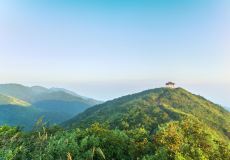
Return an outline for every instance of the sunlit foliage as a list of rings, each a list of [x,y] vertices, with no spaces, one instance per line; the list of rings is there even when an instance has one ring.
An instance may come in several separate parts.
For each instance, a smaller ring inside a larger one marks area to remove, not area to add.
[[[19,160],[24,159],[47,160],[71,160],[78,159],[87,160],[120,159],[130,160],[135,159],[151,160],[166,159],[213,159],[221,159],[228,160],[230,156],[230,150],[229,141],[225,141],[213,130],[209,128],[199,121],[190,119],[186,119],[182,121],[175,121],[159,126],[155,133],[151,133],[147,130],[143,128],[139,128],[128,130],[109,129],[107,125],[101,125],[97,123],[91,125],[91,127],[84,129],[75,129],[67,131],[58,127],[48,128],[42,126],[35,131],[28,133],[23,132],[18,128],[14,128],[3,126],[0,129],[0,157],[6,160]]]

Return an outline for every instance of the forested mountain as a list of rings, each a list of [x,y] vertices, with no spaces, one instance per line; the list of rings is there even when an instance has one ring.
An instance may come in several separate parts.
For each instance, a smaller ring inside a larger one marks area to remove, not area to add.
[[[106,122],[113,128],[126,129],[133,129],[137,127],[143,127],[153,132],[157,127],[158,125],[166,123],[172,121],[179,121],[185,118],[195,118],[220,132],[220,134],[227,135],[230,130],[230,113],[226,110],[220,106],[213,103],[200,96],[195,95],[181,88],[169,89],[171,88],[159,88],[157,89],[149,90],[139,93],[122,97],[96,106],[88,109],[84,112],[78,115],[72,119],[66,122],[65,125],[69,125],[71,127],[77,127],[81,126],[86,127],[90,126],[92,123],[97,122],[101,123]]]
[[[39,120],[31,132],[27,133],[15,127],[4,126],[0,127],[0,159],[7,160],[19,160],[23,159],[46,160],[54,160],[58,159],[63,160],[103,160],[107,159],[122,160],[229,160],[230,154],[230,126],[230,113],[222,107],[211,102],[200,96],[191,93],[181,88],[158,88],[131,95],[126,96],[91,107],[82,113],[76,116],[72,119],[63,123],[63,127],[67,127],[66,129],[56,126],[48,127]]]
[[[35,122],[41,117],[46,121],[51,124],[57,124],[69,119],[75,115],[96,104],[101,103],[93,99],[83,97],[78,95],[73,92],[64,89],[54,88],[49,89],[39,86],[28,87],[18,84],[0,84],[0,124],[17,125],[25,127],[27,129],[31,129]]]

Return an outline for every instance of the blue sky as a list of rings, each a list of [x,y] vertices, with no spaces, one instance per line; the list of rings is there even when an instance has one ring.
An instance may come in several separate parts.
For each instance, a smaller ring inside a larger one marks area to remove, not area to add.
[[[149,88],[162,87],[167,80],[175,81],[179,85],[225,106],[230,106],[230,74],[229,70],[230,66],[230,2],[223,0],[216,1],[211,0],[96,0],[19,0],[0,0],[0,83],[14,82],[29,85],[38,85],[64,87],[84,95],[104,100],[110,99]]]

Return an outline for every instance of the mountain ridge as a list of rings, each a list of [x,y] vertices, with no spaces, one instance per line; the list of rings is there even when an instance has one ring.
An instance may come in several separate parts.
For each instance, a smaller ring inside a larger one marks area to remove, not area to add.
[[[48,88],[40,86],[32,86],[30,87],[23,85],[15,83],[7,83],[5,84],[0,84],[0,93],[6,95],[6,96],[10,96],[27,101],[32,102],[37,101],[36,97],[41,95],[45,93],[48,94],[59,92],[60,94],[60,92],[68,94],[83,100],[87,100],[94,104],[96,103],[100,103],[102,102],[94,99],[79,95],[72,91],[64,89],[65,88],[56,88],[54,87]]]
[[[89,127],[92,123],[96,122],[101,123],[107,122],[113,128],[125,129],[126,128],[133,128],[143,126],[149,129],[154,129],[160,124],[176,120],[180,120],[187,116],[191,116],[219,131],[219,133],[226,137],[230,131],[230,112],[218,105],[198,95],[193,94],[189,92],[182,88],[168,89],[170,88],[157,88],[148,90],[134,94],[121,97],[95,106],[90,108],[71,119],[63,124],[68,126],[69,128],[80,127]]]
[[[11,83],[9,84],[0,84],[0,112],[4,112],[6,113],[1,113],[0,124],[8,124],[13,125],[11,124],[26,126],[32,126],[39,118],[40,117],[44,117],[44,121],[53,124],[57,124],[67,120],[71,118],[77,114],[94,105],[101,103],[101,102],[93,99],[84,97],[77,94],[71,91],[66,90],[58,88],[54,89],[53,88],[49,89],[41,86],[35,86],[29,87],[19,84]],[[27,109],[23,109],[19,107],[30,107]],[[28,116],[25,115],[27,112]]]

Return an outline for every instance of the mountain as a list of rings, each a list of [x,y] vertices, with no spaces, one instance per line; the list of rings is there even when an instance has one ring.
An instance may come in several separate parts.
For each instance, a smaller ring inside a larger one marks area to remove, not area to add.
[[[46,92],[48,91],[48,89],[41,87],[28,87],[18,84],[0,84],[0,92],[1,94],[14,97],[28,102],[33,102],[36,96]]]
[[[6,104],[4,105],[0,105],[0,125],[6,125],[17,126],[22,126],[27,129],[31,128],[33,125],[42,115],[40,114],[41,112],[35,108],[29,107],[23,107],[18,105],[14,105]]]
[[[31,133],[25,132],[16,127],[0,126],[0,159],[47,159],[51,160],[62,159],[92,159],[103,160],[107,159],[122,160],[193,160],[229,160],[230,154],[230,142],[229,127],[230,113],[220,106],[213,103],[200,96],[191,93],[181,88],[158,88],[131,95],[125,96],[90,108],[63,124],[67,126],[67,130],[57,126],[47,127],[45,125],[38,123]],[[18,110],[21,109],[20,116],[24,116],[24,113],[31,115],[37,116],[36,112],[28,113],[32,111],[26,109],[34,107],[14,107],[6,107],[4,112],[0,111],[0,118],[5,115],[4,113],[13,108]],[[72,98],[66,98],[71,102]],[[15,120],[21,121],[21,117]],[[51,97],[47,96],[48,100]],[[25,121],[20,123],[26,123]]]
[[[88,109],[84,112],[62,124],[70,128],[79,127],[88,127],[95,122],[104,123],[106,122],[111,128],[126,129],[134,129],[139,127],[143,127],[152,132],[156,129],[159,125],[167,123],[171,121],[180,121],[186,118],[195,119],[217,131],[219,135],[225,138],[229,136],[230,130],[230,112],[229,112],[220,106],[211,102],[200,96],[191,93],[181,88],[169,89],[171,88],[159,88],[141,92],[136,94],[126,96],[110,101],[100,104]]]
[[[19,84],[15,84],[11,83],[13,84],[0,84],[0,94],[11,96],[28,102],[33,103],[47,98],[48,95],[48,99],[56,99],[60,100],[60,96],[62,99],[62,100],[66,100],[64,97],[68,97],[67,98],[67,102],[70,96],[73,99],[71,100],[76,100],[81,101],[88,104],[93,105],[100,103],[102,102],[90,98],[81,96],[71,91],[65,89],[59,88],[50,88],[50,89],[43,87],[39,86],[35,86],[29,87]]]
[[[28,127],[33,125],[39,117],[44,117],[44,120],[49,122],[51,124],[57,124],[67,120],[71,118],[75,115],[81,112],[94,105],[101,103],[99,101],[81,96],[73,92],[64,89],[54,88],[49,89],[44,87],[38,86],[29,87],[18,84],[0,84],[0,124],[19,125]],[[22,107],[28,107],[26,109]]]
[[[101,101],[99,101],[91,98],[85,97],[75,93],[75,92],[70,91],[62,88],[52,88],[49,90],[54,91],[62,91],[71,95],[76,96],[74,97],[79,97],[85,100],[87,100],[87,104],[88,103],[92,105],[99,104],[103,102]]]

